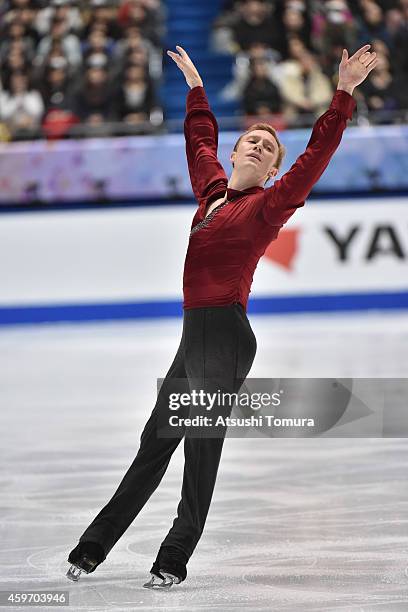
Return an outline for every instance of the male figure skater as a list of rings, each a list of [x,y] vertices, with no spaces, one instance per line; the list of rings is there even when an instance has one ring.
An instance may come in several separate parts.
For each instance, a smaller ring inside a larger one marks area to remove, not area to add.
[[[218,380],[223,391],[238,392],[252,365],[256,351],[256,340],[246,315],[247,302],[254,271],[268,244],[277,237],[282,226],[305,201],[335,152],[356,104],[351,94],[377,64],[376,54],[369,51],[370,45],[365,45],[350,57],[345,49],[340,63],[338,86],[328,110],[316,121],[306,149],[284,176],[268,188],[264,188],[266,181],[277,175],[285,151],[274,129],[266,124],[254,124],[239,138],[231,155],[233,170],[229,181],[217,157],[218,131],[217,122],[210,109],[199,73],[184,49],[177,46],[178,53],[167,51],[183,73],[189,86],[185,124],[186,152],[192,186],[198,205],[192,224],[184,271],[184,307],[182,336],[178,350],[161,388],[153,411],[141,435],[139,451],[114,495],[83,533],[68,559],[72,565],[67,575],[77,581],[82,570],[88,573],[94,571],[135,518],[159,484],[181,437],[165,438],[157,435],[160,422],[168,412],[168,395],[173,379],[184,379],[187,391],[197,387],[214,392],[213,380]],[[214,437],[203,435],[194,438],[187,426],[184,432],[185,462],[181,498],[172,527],[163,541],[151,570],[151,580],[143,586],[167,588],[186,579],[188,562],[203,531],[213,492],[225,434]],[[193,416],[191,405],[181,409],[180,417]]]

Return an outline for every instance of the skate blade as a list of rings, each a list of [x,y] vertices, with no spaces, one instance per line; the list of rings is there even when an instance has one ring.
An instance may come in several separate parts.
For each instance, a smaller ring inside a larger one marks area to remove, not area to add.
[[[73,581],[78,581],[80,577],[82,570],[82,568],[78,568],[77,566],[73,565],[72,564],[66,575],[66,577]]]
[[[167,572],[164,572],[160,570],[160,572],[163,576],[163,579],[158,576],[154,574],[150,574],[151,578],[148,582],[143,585],[144,588],[155,589],[169,590],[173,584],[177,584],[181,581],[179,578]]]
[[[88,574],[94,569],[98,562],[90,558],[85,555],[77,564],[72,564],[66,575],[70,580],[74,581],[78,581],[80,578],[81,572]]]

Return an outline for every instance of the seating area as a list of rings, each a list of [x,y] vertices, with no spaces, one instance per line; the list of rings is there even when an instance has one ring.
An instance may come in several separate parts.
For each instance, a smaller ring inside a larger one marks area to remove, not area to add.
[[[1,68],[0,113],[3,139],[24,139],[36,137],[60,138],[65,136],[110,135],[125,133],[147,133],[163,123],[163,110],[158,91],[162,81],[163,71],[163,47],[166,30],[167,10],[161,0],[126,0],[119,2],[108,0],[90,0],[86,2],[76,2],[72,0],[10,0],[2,3],[1,24],[0,63]]]
[[[356,91],[359,124],[385,124],[406,122],[408,105],[408,0],[212,0],[208,2],[183,0],[5,0],[0,7],[0,141],[166,133],[182,129],[187,86],[177,67],[164,52],[180,43],[190,54],[200,71],[212,107],[223,129],[241,129],[254,120],[272,121],[278,129],[310,126],[326,108],[336,87],[337,69],[343,47],[352,52],[368,41],[382,61],[364,85]]]
[[[222,99],[237,102],[243,115],[266,117],[269,113],[279,118],[281,127],[305,127],[311,125],[317,117],[325,111],[337,85],[339,64],[344,47],[351,53],[369,42],[381,62],[364,84],[353,93],[358,103],[359,123],[382,124],[406,122],[408,103],[408,0],[284,0],[280,2],[273,0],[225,0],[221,11],[212,28],[212,48],[234,58],[233,76],[223,88],[221,94]]]

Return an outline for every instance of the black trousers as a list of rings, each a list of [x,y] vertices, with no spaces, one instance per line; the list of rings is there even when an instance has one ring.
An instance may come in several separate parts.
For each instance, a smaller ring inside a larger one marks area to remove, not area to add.
[[[107,554],[138,514],[159,484],[165,473],[171,457],[181,440],[180,436],[170,438],[158,437],[157,430],[164,413],[168,414],[168,401],[172,379],[185,379],[186,391],[199,387],[209,391],[215,391],[215,384],[230,392],[237,392],[250,371],[256,352],[256,340],[242,304],[236,303],[229,306],[197,308],[184,310],[182,338],[177,353],[160,389],[156,403],[141,435],[139,451],[113,496],[80,537],[80,542],[90,541],[99,543]],[[214,437],[190,435],[188,426],[184,432],[184,452],[185,460],[181,499],[171,529],[161,544],[161,548],[170,546],[179,551],[184,563],[188,561],[196,546],[203,531],[213,493],[225,435]],[[192,416],[192,406],[182,408],[185,417]]]

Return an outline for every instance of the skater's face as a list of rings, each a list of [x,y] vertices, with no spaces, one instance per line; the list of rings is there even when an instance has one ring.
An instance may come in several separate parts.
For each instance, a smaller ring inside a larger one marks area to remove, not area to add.
[[[236,171],[253,176],[256,182],[258,182],[263,179],[265,183],[270,178],[276,176],[278,170],[274,165],[277,160],[279,152],[278,144],[272,134],[268,131],[259,129],[250,132],[244,135],[240,141],[237,151],[233,151],[230,158]]]

